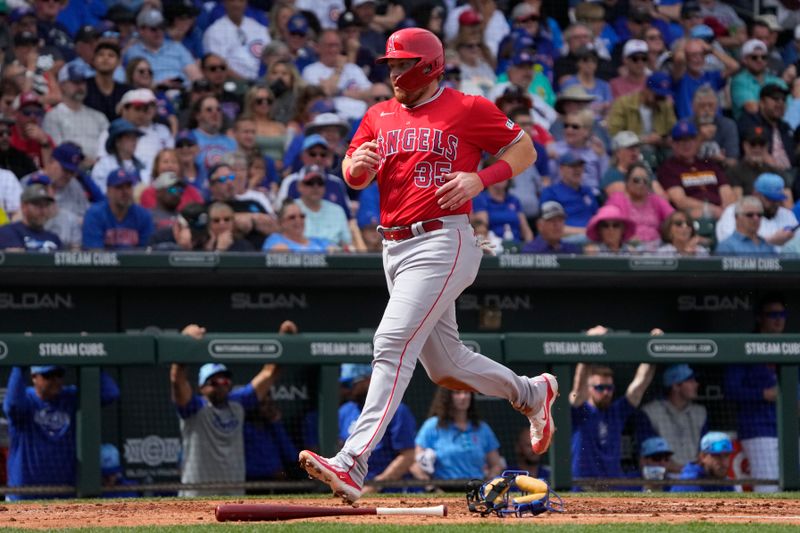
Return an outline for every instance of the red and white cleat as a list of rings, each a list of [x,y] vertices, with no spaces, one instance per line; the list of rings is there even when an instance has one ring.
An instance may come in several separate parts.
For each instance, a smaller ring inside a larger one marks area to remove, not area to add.
[[[317,479],[327,484],[331,489],[336,497],[340,497],[347,503],[352,504],[356,502],[360,497],[362,493],[362,488],[352,480],[351,476],[345,471],[332,464],[326,459],[308,450],[302,450],[299,455],[300,466],[313,478]]]
[[[546,396],[541,409],[536,413],[527,415],[530,422],[530,434],[532,451],[537,454],[542,454],[546,452],[550,445],[555,428],[552,418],[552,407],[558,395],[558,384],[555,376],[548,373],[544,373],[532,379],[533,382],[545,382],[546,386]]]

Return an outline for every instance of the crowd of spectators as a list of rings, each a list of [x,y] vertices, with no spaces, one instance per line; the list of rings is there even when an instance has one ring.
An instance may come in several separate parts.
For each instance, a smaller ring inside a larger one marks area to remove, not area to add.
[[[530,135],[539,155],[536,163],[509,182],[491,187],[474,199],[472,220],[498,252],[622,255],[794,254],[799,251],[796,167],[800,119],[800,32],[793,27],[800,11],[781,7],[745,18],[721,0],[569,2],[569,21],[560,25],[538,0],[507,4],[488,0],[380,3],[373,0],[273,2],[170,0],[144,0],[135,11],[128,4],[83,0],[0,5],[0,44],[4,52],[0,93],[0,249],[47,252],[60,249],[365,252],[379,251],[380,200],[375,185],[362,192],[347,190],[341,178],[341,162],[348,143],[367,107],[392,97],[387,69],[376,63],[392,30],[413,25],[430,29],[446,45],[444,85],[488,98]]]

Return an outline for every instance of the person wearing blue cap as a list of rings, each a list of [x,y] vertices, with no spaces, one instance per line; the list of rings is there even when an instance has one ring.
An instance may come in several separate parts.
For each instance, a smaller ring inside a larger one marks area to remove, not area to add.
[[[777,249],[758,234],[759,228],[764,215],[763,205],[759,199],[754,196],[745,196],[735,202],[736,229],[729,237],[718,244],[715,250],[716,255],[777,255]]]
[[[613,136],[622,131],[626,130],[631,131],[639,137],[642,143],[643,152],[653,157],[660,156],[661,151],[667,146],[667,138],[676,120],[674,109],[671,99],[672,93],[672,81],[669,75],[662,72],[653,72],[646,80],[644,89],[624,95],[613,101],[607,120],[609,133]],[[647,123],[643,120],[642,109],[646,110],[650,116]]]
[[[779,473],[777,413],[776,406],[778,391],[778,378],[775,365],[765,364],[738,364],[725,366],[723,389],[726,398],[736,404],[737,436],[750,464],[750,474],[754,479],[778,479]],[[768,293],[761,296],[754,307],[755,332],[764,335],[779,335],[785,332],[788,315],[788,310],[785,299],[780,293]],[[780,489],[777,485],[758,485],[753,488],[757,492],[774,492]]]
[[[106,131],[109,125],[109,121],[102,113],[85,105],[84,100],[87,94],[86,75],[77,65],[64,65],[59,72],[58,79],[62,95],[61,103],[53,107],[45,114],[42,124],[42,129],[58,144],[68,141],[72,141],[81,147],[90,164],[98,158],[98,142],[102,133]]]
[[[699,159],[698,154],[700,145],[697,128],[691,121],[684,119],[675,124],[671,131],[673,155],[658,167],[657,176],[671,203],[678,209],[686,211],[695,219],[710,219],[717,220],[721,216],[723,209],[735,201],[735,195],[722,168],[715,161]]]
[[[65,368],[55,365],[41,365],[29,367],[13,367],[8,380],[7,391],[3,404],[3,410],[8,420],[8,430],[10,443],[8,461],[8,486],[13,487],[25,487],[33,485],[75,485],[77,460],[76,441],[76,414],[78,407],[78,388],[74,385],[64,385]],[[120,392],[116,384],[108,374],[100,372],[100,399],[102,405],[107,405],[118,399]],[[35,494],[6,494],[7,500],[38,499],[55,497]],[[33,386],[25,386],[29,375]]]
[[[127,498],[140,497],[141,493],[132,488],[139,484],[134,480],[128,479],[123,473],[119,451],[115,445],[110,443],[102,443],[100,450],[100,461],[103,491],[102,496],[105,498]],[[113,487],[120,487],[123,486],[130,487],[130,490],[124,491],[115,490],[113,491],[107,490]]]
[[[646,480],[663,480],[670,476],[673,452],[666,440],[658,436],[654,436],[641,441],[639,456],[639,462],[641,477]],[[656,486],[645,483],[643,490],[648,492],[657,491],[668,491],[670,487]]]
[[[679,476],[679,480],[723,480],[728,479],[728,472],[731,455],[734,451],[731,439],[724,432],[712,431],[703,436],[700,442],[699,451],[696,460],[685,465]],[[734,487],[730,485],[676,485],[671,488],[671,492],[727,492],[734,491]]]
[[[179,417],[183,451],[181,478],[181,483],[244,483],[246,475],[243,427],[246,409],[256,409],[261,401],[267,396],[270,387],[277,377],[277,367],[273,364],[265,364],[247,385],[233,389],[233,375],[226,365],[219,363],[205,363],[199,370],[197,383],[200,393],[194,393],[184,364],[171,364],[170,374],[171,396]],[[178,495],[191,497],[202,495],[225,494],[243,494],[241,489],[223,490],[181,490]],[[202,341],[206,332],[205,328],[191,323],[182,330],[182,334],[197,341]]]
[[[715,92],[724,88],[729,77],[735,74],[739,69],[739,63],[725,52],[722,47],[712,45],[701,38],[696,38],[695,34],[696,26],[692,31],[692,38],[684,40],[673,53],[673,59],[671,75],[673,82],[673,93],[677,118],[681,119],[689,117],[692,113],[692,99],[695,92],[702,86],[706,85],[711,87]],[[724,70],[707,70],[707,56],[712,56],[722,63]]]
[[[790,192],[783,177],[773,172],[762,172],[755,180],[752,185],[752,195],[760,201],[763,207],[763,213],[756,233],[769,244],[775,246],[778,252],[782,251],[781,247],[794,237],[798,221],[793,212],[782,205],[785,200],[791,196]],[[734,233],[736,226],[735,203],[726,208],[717,223],[715,229],[718,243],[724,241]]]
[[[86,213],[83,223],[83,247],[87,249],[108,249],[115,250],[146,247],[154,230],[154,226],[151,214],[133,201],[133,186],[139,182],[138,174],[119,168],[110,173],[107,178],[107,199],[92,205]]]
[[[664,438],[674,453],[673,461],[669,466],[671,472],[677,472],[682,466],[695,459],[701,436],[707,432],[708,416],[706,407],[696,403],[699,385],[693,369],[688,364],[675,364],[665,368],[662,379],[664,390],[664,397],[647,403],[641,409],[641,415],[637,420],[637,439],[641,442],[649,437],[658,436]]]
[[[405,403],[401,402],[382,439],[371,454],[365,479],[365,491],[370,491],[370,481],[393,481],[409,477],[409,470],[414,462],[415,454],[415,446],[414,439],[417,432],[416,421],[410,409]],[[372,369],[371,364],[341,364],[339,383],[348,389],[350,399],[339,407],[339,435],[341,442],[346,441],[363,408],[369,386]]]
[[[591,218],[598,210],[598,203],[595,191],[582,184],[582,180],[584,164],[583,159],[571,152],[565,152],[558,161],[561,178],[558,182],[542,190],[540,201],[543,205],[547,202],[554,201],[561,205],[566,214],[564,233],[565,240],[578,239],[585,237],[586,226]]]

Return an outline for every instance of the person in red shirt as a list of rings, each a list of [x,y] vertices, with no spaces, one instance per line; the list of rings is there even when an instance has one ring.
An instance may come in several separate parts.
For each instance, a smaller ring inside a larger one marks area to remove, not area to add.
[[[33,92],[22,92],[15,103],[15,114],[16,124],[11,127],[11,145],[31,157],[38,168],[42,168],[51,157],[54,144],[52,138],[43,131],[41,124],[44,114],[44,108],[38,95]]]
[[[518,375],[500,364],[467,348],[460,340],[455,315],[455,300],[477,276],[483,250],[469,223],[472,199],[488,186],[508,180],[533,164],[537,155],[529,136],[487,99],[440,86],[445,64],[442,44],[432,32],[417,28],[406,28],[393,33],[386,42],[386,55],[377,61],[387,63],[395,98],[374,105],[365,115],[343,160],[343,176],[350,187],[361,190],[377,179],[380,201],[380,232],[383,238],[383,254],[390,299],[374,338],[373,374],[364,406],[341,451],[330,460],[305,449],[300,454],[300,465],[312,476],[328,484],[335,494],[352,503],[360,497],[370,454],[382,438],[399,405],[419,358],[432,381],[450,389],[474,391],[506,399],[530,419],[532,451],[541,454],[548,448],[554,429],[550,410],[559,390],[555,377],[547,373],[533,378]],[[477,172],[483,151],[494,155],[496,162]]]

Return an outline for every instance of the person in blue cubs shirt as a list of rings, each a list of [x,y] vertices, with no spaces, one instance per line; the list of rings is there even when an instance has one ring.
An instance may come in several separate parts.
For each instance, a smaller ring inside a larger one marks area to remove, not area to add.
[[[107,180],[107,199],[92,205],[85,214],[82,231],[83,237],[83,247],[87,249],[110,249],[114,250],[140,248],[147,245],[154,230],[153,220],[149,211],[133,203],[133,187],[139,180],[138,174],[119,167],[109,174]]]
[[[76,485],[76,455],[75,416],[78,406],[78,389],[75,385],[64,386],[64,367],[47,365],[26,367],[14,367],[11,372],[3,405],[4,412],[8,420],[10,445],[8,461],[8,486],[13,487],[23,487],[39,485]],[[119,398],[119,388],[104,371],[101,375],[101,402],[104,406]],[[53,496],[7,494],[7,500],[38,499]],[[27,386],[27,375],[31,376],[33,386]]]
[[[56,234],[44,229],[44,225],[50,217],[51,208],[55,200],[43,184],[34,184],[26,187],[21,194],[21,210],[22,220],[0,227],[0,249],[12,251],[45,252],[51,252],[62,248],[62,242]]]
[[[569,398],[572,409],[572,475],[576,478],[618,478],[625,477],[621,466],[621,434],[628,419],[635,412],[655,374],[655,366],[643,363],[638,366],[635,376],[629,385],[624,396],[614,399],[615,386],[613,372],[608,366],[595,366],[579,363],[576,368],[573,388]],[[600,325],[587,331],[588,335],[604,335],[608,330]],[[660,334],[660,330],[653,330],[650,334]]]
[[[423,423],[416,437],[416,463],[413,470],[415,477],[422,479],[449,479],[492,478],[503,472],[505,463],[499,453],[499,442],[489,425],[481,420],[475,405],[474,393],[463,390],[451,390],[439,386],[433,399],[428,419]]]
[[[369,458],[367,474],[365,480],[368,487],[371,481],[391,481],[410,477],[409,469],[414,462],[414,438],[417,428],[416,421],[409,408],[405,403],[401,403],[384,436],[375,448]],[[341,442],[346,441],[362,410],[369,386],[373,366],[367,364],[342,364],[339,383],[350,391],[350,400],[342,404],[339,409],[339,435]]]
[[[686,464],[681,472],[679,479],[683,480],[726,479],[733,450],[732,440],[723,432],[709,432],[701,439],[700,450],[697,460]],[[734,491],[734,486],[683,485],[672,486],[671,492]]]

